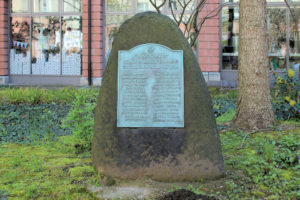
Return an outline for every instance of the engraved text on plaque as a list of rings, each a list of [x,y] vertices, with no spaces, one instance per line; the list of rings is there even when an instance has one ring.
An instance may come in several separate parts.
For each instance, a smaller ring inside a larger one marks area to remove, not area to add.
[[[119,51],[118,58],[118,94],[117,117],[117,127],[184,127],[184,95],[183,60],[183,50],[172,50],[165,46],[157,44],[149,43],[135,47],[128,51]]]

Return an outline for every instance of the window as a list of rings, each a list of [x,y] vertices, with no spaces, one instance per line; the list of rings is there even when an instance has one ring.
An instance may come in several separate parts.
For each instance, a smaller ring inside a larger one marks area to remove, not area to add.
[[[29,12],[29,0],[13,0],[12,2],[11,9],[13,13],[24,13]]]
[[[11,37],[12,43],[11,41],[10,60],[10,73],[13,74],[29,74],[31,73],[30,66],[30,51],[31,47],[30,38],[30,26],[31,22],[29,17],[12,17],[11,22]]]
[[[11,6],[12,10],[11,17],[10,74],[27,75],[81,75],[81,70],[82,34],[81,29],[81,0],[21,0],[11,0]]]
[[[300,8],[300,1],[298,0],[292,1],[291,8],[295,11],[292,17],[284,1],[285,0],[267,0],[267,21],[268,35],[269,59],[270,69],[284,69],[289,66],[292,66],[299,63],[300,65],[300,47],[299,30]],[[221,44],[222,50],[222,70],[238,70],[238,42],[239,26],[238,22],[239,16],[238,0],[227,0],[223,2],[232,2],[232,5],[229,6],[222,9],[222,25],[221,29],[222,35],[222,40]]]
[[[223,55],[222,59],[223,65],[223,69],[232,69],[236,70],[238,66],[238,45],[239,23],[239,8],[236,6],[229,6],[231,7],[224,8],[222,11],[222,42],[221,40],[222,46],[222,51]]]
[[[290,15],[290,25],[289,23],[290,31],[290,40],[289,59],[289,67],[293,67],[295,65],[299,65],[300,63],[300,16],[300,8],[296,8],[294,13],[291,17]]]
[[[64,12],[81,12],[81,0],[64,0],[63,2]]]
[[[280,8],[272,7],[268,7],[267,10],[267,22],[268,32],[269,40],[268,38],[270,68],[273,69],[282,69],[286,68],[286,63],[287,47],[286,43],[287,37],[287,25],[286,20],[287,10],[286,8],[278,7]]]
[[[34,0],[33,5],[33,11],[36,12],[59,12],[59,0]]]
[[[155,9],[151,4],[150,2],[149,4],[149,0],[137,0],[137,10],[138,12],[151,11],[155,11]],[[161,3],[161,1],[156,1],[159,3]]]
[[[61,45],[60,38],[61,38],[60,33],[61,33],[60,28],[60,21],[59,17],[52,17],[46,16],[48,17],[33,17],[32,20],[32,56],[31,54],[32,60],[32,74],[36,74],[59,75],[60,73],[60,43]]]

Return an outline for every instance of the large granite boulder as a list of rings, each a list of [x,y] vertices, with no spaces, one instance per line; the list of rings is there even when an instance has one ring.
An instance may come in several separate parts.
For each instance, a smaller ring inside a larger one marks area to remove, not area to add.
[[[95,116],[95,125],[92,149],[92,153],[93,163],[99,172],[109,176],[124,179],[140,179],[149,178],[162,181],[196,181],[202,178],[216,178],[224,175],[224,167],[221,149],[221,145],[212,106],[212,101],[195,55],[182,33],[171,19],[166,16],[151,12],[137,14],[133,17],[122,24],[113,42],[112,49],[103,78],[98,99],[98,103]],[[163,45],[174,50],[183,50],[184,70],[184,128],[117,128],[118,63],[118,50],[128,50],[145,43],[154,43]]]

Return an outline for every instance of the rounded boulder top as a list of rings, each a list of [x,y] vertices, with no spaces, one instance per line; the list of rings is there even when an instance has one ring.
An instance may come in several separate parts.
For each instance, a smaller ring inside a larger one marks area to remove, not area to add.
[[[93,163],[99,172],[112,177],[123,179],[146,179],[150,178],[154,180],[165,181],[196,181],[202,178],[216,178],[224,175],[224,167],[220,140],[213,111],[212,102],[204,79],[194,53],[181,31],[177,26],[169,17],[153,12],[145,12],[136,15],[123,23],[114,38],[111,53],[103,77],[97,104],[95,116],[95,123],[92,147],[92,153]],[[118,52],[121,50],[125,51],[146,43],[152,43],[162,45],[174,50],[183,50],[184,102],[184,127],[117,127],[117,120],[118,90]]]

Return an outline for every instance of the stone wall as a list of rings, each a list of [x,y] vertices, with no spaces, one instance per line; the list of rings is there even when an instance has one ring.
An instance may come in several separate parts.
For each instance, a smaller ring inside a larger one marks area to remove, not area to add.
[[[104,57],[105,53],[104,46],[104,8],[104,1],[92,0],[92,4],[91,9],[92,13],[91,14],[92,22],[91,20],[92,28],[91,30],[92,34],[91,55],[92,65],[92,73],[93,77],[101,77],[103,73],[104,69]],[[82,77],[88,77],[88,0],[82,0],[82,23],[83,43],[82,66]]]
[[[6,0],[0,0],[0,77],[3,76],[8,76],[8,1]],[[1,83],[1,79],[0,81]]]
[[[220,45],[219,36],[219,28],[220,22],[219,15],[220,17],[219,13],[217,16],[207,20],[206,21],[203,25],[198,40],[198,61],[200,65],[202,72],[219,72],[220,68],[219,61],[219,43]],[[204,18],[206,16],[213,10],[219,6],[219,0],[208,0],[207,4],[205,5],[200,14],[200,18]]]

